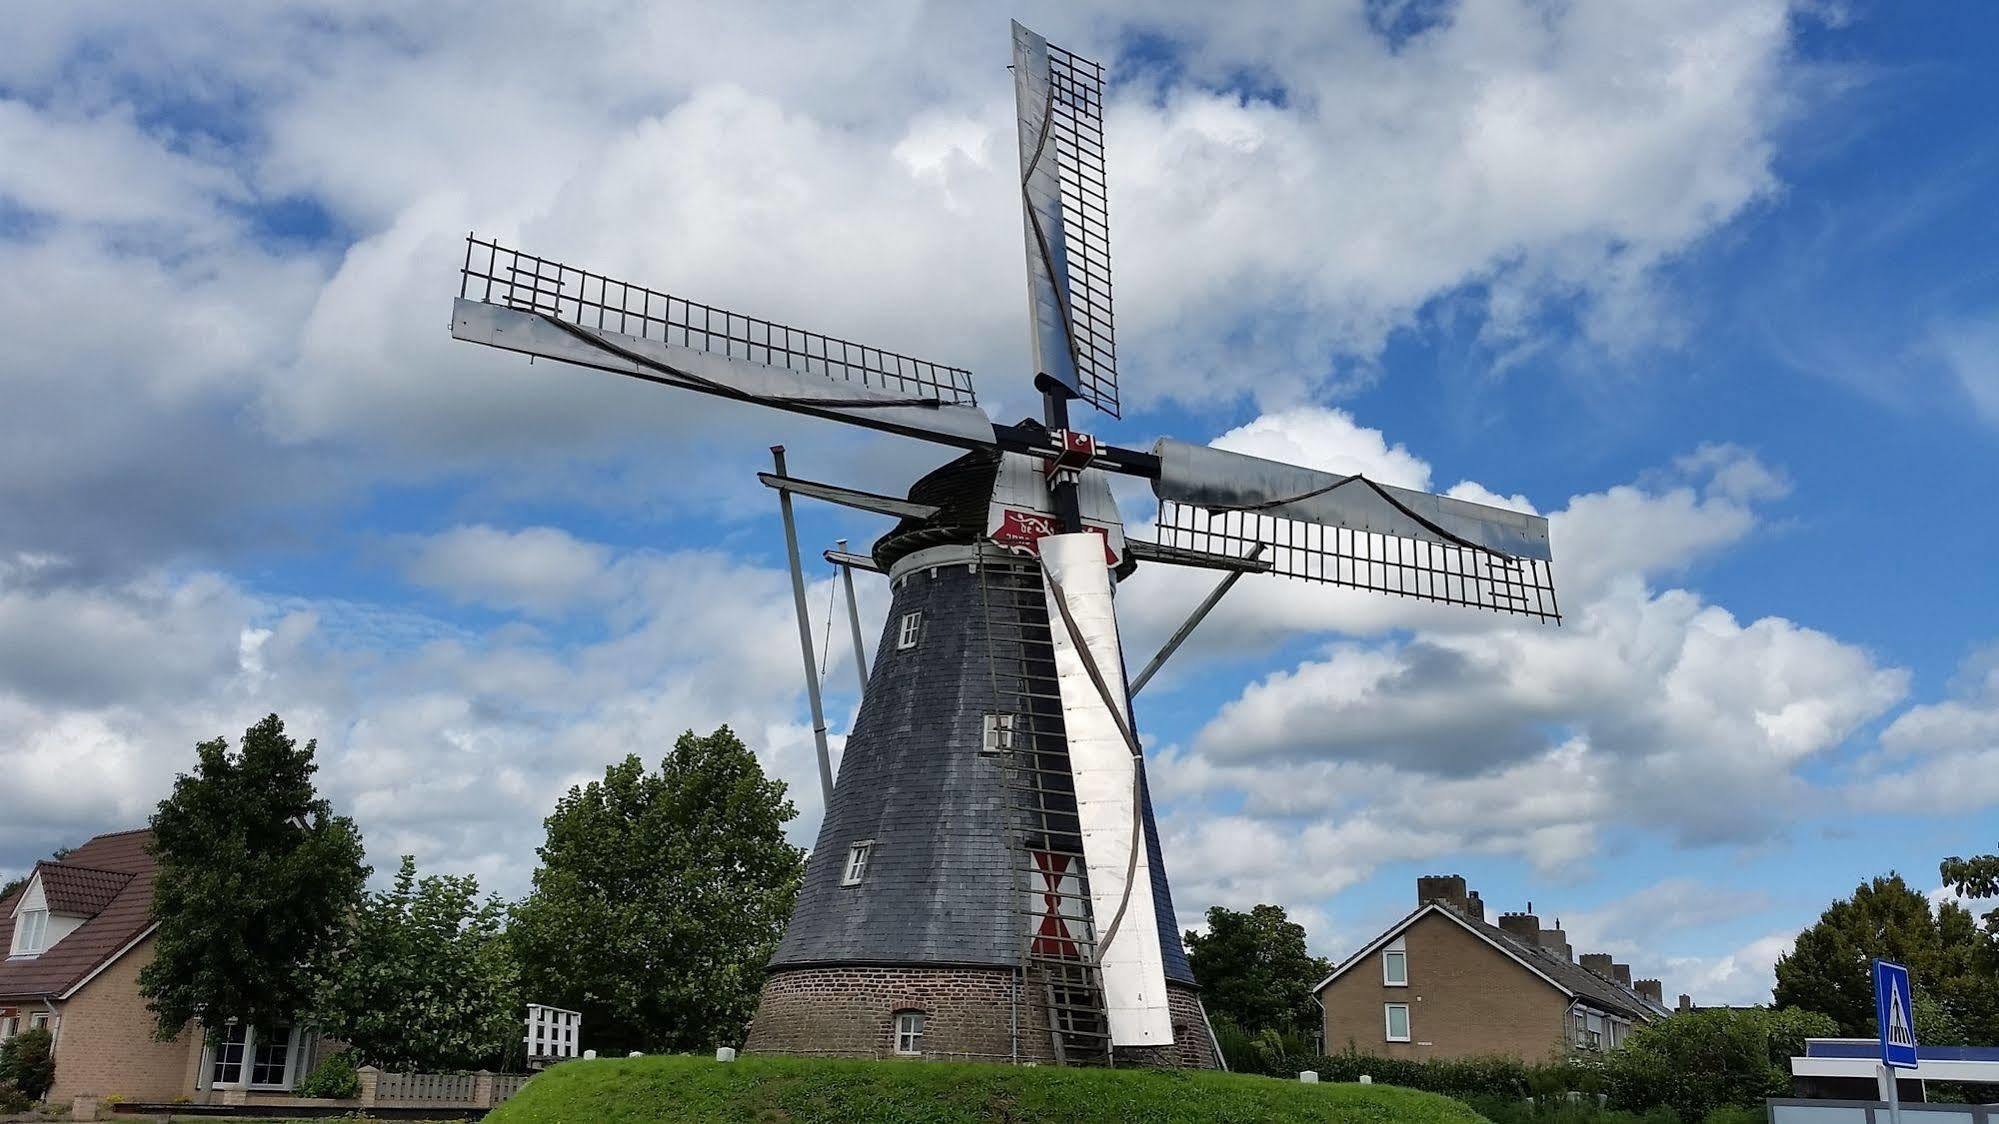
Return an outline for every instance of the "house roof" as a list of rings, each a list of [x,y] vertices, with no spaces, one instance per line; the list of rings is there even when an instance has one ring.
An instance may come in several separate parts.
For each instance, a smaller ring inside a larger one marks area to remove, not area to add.
[[[92,917],[103,911],[135,876],[133,872],[105,870],[69,862],[44,861],[37,864],[34,872],[41,877],[43,894],[52,913],[75,916]]]
[[[148,828],[96,836],[58,862],[38,863],[36,869],[52,912],[89,916],[82,925],[37,957],[0,960],[0,1000],[33,1000],[64,995],[132,945],[152,927],[152,888],[156,865],[148,850],[152,836]],[[12,945],[15,908],[26,886],[0,901],[0,951]]]
[[[1465,916],[1439,902],[1429,902],[1414,911],[1346,961],[1312,990],[1316,993],[1430,913],[1437,914],[1461,926],[1572,999],[1577,999],[1611,1013],[1649,1020],[1671,1013],[1665,1008],[1651,1003],[1634,991],[1492,925]]]

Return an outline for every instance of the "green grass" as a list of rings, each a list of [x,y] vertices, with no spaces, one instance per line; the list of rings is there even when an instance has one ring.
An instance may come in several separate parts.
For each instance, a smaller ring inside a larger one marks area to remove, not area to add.
[[[681,1122],[739,1121],[778,1124],[1026,1124],[1045,1120],[1073,1124],[1155,1124],[1184,1121],[1248,1124],[1334,1123],[1342,1124],[1480,1124],[1484,1119],[1454,1099],[1400,1088],[1346,1084],[1310,1085],[1245,1075],[1134,1069],[1075,1069],[925,1062],[882,1062],[747,1058],[729,1064],[698,1057],[648,1057],[567,1062],[543,1073],[487,1118],[488,1124],[674,1124]]]

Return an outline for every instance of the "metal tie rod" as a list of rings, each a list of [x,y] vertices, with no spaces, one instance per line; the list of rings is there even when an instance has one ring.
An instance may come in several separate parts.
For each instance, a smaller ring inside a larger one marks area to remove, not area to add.
[[[824,805],[829,810],[834,785],[824,716],[816,670],[808,611],[794,519],[790,488],[778,489],[788,556],[803,662]],[[774,476],[780,479],[786,478],[785,450],[782,445],[771,446],[775,469]]]
[[[1129,692],[1133,696],[1138,694],[1165,662],[1170,658],[1233,586],[1249,570],[1237,569],[1228,573],[1184,622],[1179,627],[1160,650],[1132,681]],[[1254,562],[1265,546],[1261,542],[1252,545],[1244,557],[1245,561]]]

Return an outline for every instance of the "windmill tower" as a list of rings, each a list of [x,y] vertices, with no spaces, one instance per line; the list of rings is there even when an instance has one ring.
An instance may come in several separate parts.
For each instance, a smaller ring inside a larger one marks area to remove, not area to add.
[[[801,628],[828,804],[794,916],[775,955],[746,1047],[773,1053],[1214,1066],[1217,1054],[1178,935],[1119,643],[1114,587],[1143,563],[1205,567],[1228,574],[1136,681],[1141,684],[1238,577],[1260,572],[1557,621],[1546,522],[1535,516],[1166,439],[1144,452],[1100,443],[1070,422],[1072,402],[1119,416],[1102,133],[1103,69],[1013,25],[1031,335],[1043,417],[1002,425],[979,408],[968,371],[713,308],[469,237],[452,332],[459,339],[939,444],[960,454],[892,498],[790,476],[781,461],[764,479],[785,501],[798,494],[896,518],[869,554],[838,554],[840,564],[886,575],[892,604],[835,782],[827,759],[807,631]],[[1111,472],[1149,480],[1159,503],[1150,538],[1127,534],[1107,483]],[[794,588],[803,598],[793,541]]]

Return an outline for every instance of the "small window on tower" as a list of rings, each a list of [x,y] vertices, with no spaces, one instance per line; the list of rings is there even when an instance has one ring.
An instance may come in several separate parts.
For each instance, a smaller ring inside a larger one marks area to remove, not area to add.
[[[1015,714],[994,712],[985,714],[984,734],[982,748],[983,752],[990,754],[1006,753],[1014,749]]]
[[[872,847],[872,840],[864,840],[851,843],[841,885],[846,886],[856,885],[861,882],[865,874],[869,860]]]
[[[920,639],[922,628],[922,614],[920,610],[904,614],[900,621],[897,640],[897,649],[904,650],[914,648]]]
[[[899,1055],[913,1056],[922,1054],[922,1042],[926,1019],[924,1013],[919,1011],[903,1011],[895,1015],[895,1052]]]

